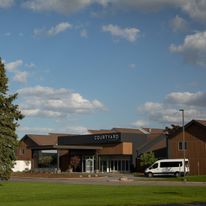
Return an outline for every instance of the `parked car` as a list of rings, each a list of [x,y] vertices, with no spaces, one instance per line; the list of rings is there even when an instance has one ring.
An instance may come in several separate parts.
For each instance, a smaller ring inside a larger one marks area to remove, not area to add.
[[[149,177],[167,175],[173,175],[177,177],[183,175],[184,175],[184,171],[185,173],[185,175],[189,173],[190,169],[189,168],[189,160],[187,159],[186,158],[184,162],[184,159],[163,159],[157,161],[148,168],[145,170],[144,174]],[[185,168],[185,171],[184,170]]]

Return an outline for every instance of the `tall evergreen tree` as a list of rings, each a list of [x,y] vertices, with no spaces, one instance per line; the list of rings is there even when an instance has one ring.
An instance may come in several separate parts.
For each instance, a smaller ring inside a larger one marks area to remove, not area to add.
[[[12,102],[17,98],[17,93],[10,95],[8,93],[8,77],[7,79],[5,68],[3,63],[0,57],[0,179],[9,179],[9,178],[11,174],[13,165],[14,165],[16,148],[17,144],[17,138],[16,131],[17,125],[18,127],[17,121],[23,118],[23,116],[18,108],[18,105],[16,105]]]

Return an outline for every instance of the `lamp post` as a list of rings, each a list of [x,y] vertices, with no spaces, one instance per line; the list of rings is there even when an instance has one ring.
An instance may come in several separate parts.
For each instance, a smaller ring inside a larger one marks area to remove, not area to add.
[[[183,153],[183,158],[184,166],[183,164],[184,172],[183,177],[185,177],[185,172],[186,174],[185,167],[185,145],[186,147],[185,138],[185,134],[184,119],[184,109],[182,109],[178,110],[182,112],[182,137],[183,141],[182,145]]]

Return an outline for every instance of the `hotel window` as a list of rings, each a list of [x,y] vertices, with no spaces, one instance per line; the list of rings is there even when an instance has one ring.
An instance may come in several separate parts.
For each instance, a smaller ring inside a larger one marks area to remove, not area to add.
[[[180,141],[178,144],[178,150],[180,150],[180,151],[185,149],[186,151],[187,149],[187,142],[185,141],[186,142]]]
[[[19,151],[19,155],[24,155],[25,152],[24,149],[20,149]]]

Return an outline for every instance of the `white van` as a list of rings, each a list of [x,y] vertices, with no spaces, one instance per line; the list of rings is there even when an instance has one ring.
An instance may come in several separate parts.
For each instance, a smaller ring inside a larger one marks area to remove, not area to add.
[[[184,175],[184,159],[162,159],[157,161],[148,168],[145,171],[145,175],[149,177],[151,177],[157,175],[157,176],[164,175],[173,175],[177,177],[181,175]],[[188,174],[189,172],[189,160],[187,159],[185,159],[185,174]]]

